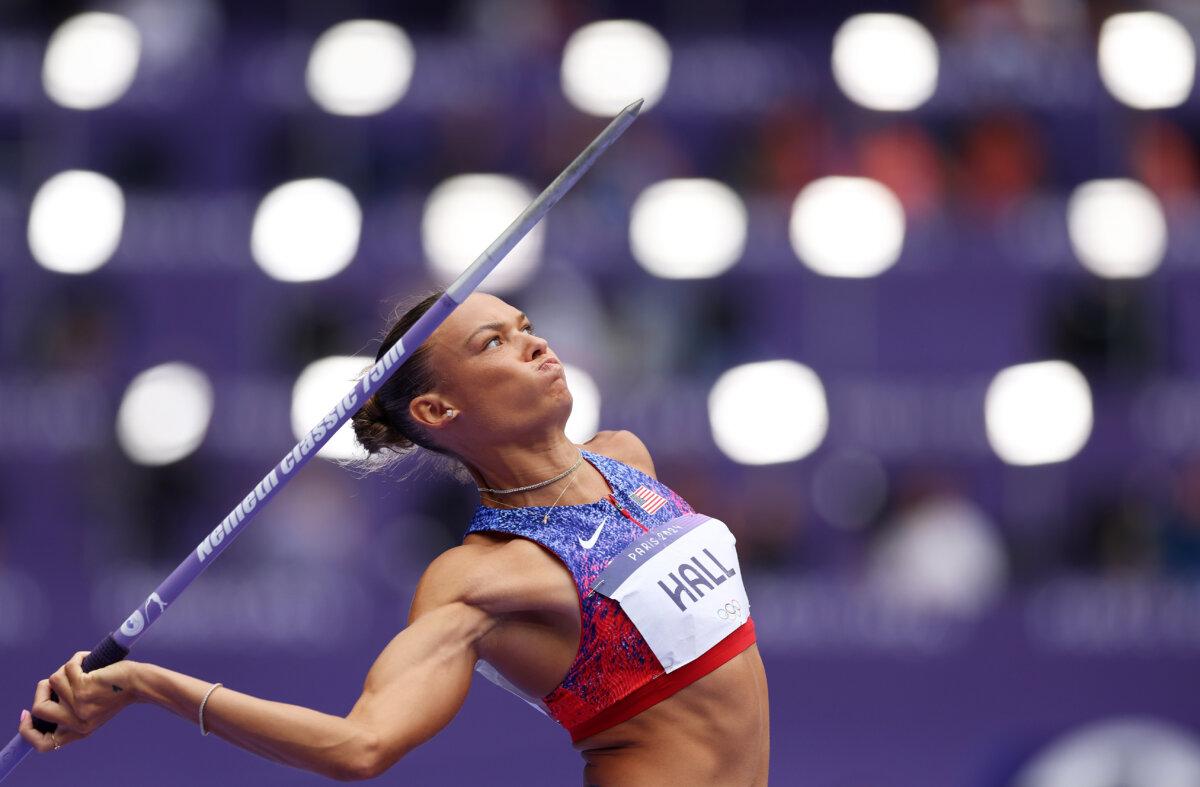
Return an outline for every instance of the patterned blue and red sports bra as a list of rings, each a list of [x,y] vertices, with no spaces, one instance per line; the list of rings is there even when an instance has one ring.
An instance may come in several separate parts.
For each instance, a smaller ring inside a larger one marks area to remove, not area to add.
[[[525,700],[566,728],[574,743],[623,722],[706,675],[757,641],[730,533],[723,523],[695,512],[675,491],[637,469],[604,455],[583,451],[584,458],[604,476],[612,492],[605,498],[588,504],[557,506],[548,525],[542,522],[547,506],[502,509],[478,506],[466,533],[497,531],[536,541],[560,559],[575,578],[580,606],[581,636],[577,654],[560,685],[541,698],[525,694],[483,659],[475,666],[480,673]]]

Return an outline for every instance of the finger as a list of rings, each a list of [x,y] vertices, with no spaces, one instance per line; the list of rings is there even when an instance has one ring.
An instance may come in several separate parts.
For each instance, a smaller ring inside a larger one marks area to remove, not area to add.
[[[44,751],[43,747],[45,736],[41,733],[35,730],[32,725],[32,716],[28,710],[22,710],[19,722],[18,731],[22,738],[28,742],[35,750],[40,752]]]
[[[59,748],[80,739],[80,735],[71,732],[57,731],[50,733],[40,733],[34,727],[34,717],[26,710],[21,710],[20,719],[17,726],[17,732],[36,750],[41,752],[54,751],[54,745],[58,744]]]
[[[32,713],[38,718],[84,732],[84,726],[73,705],[73,692],[60,674],[56,674],[40,682],[35,691],[35,700],[31,708]],[[52,690],[57,694],[57,702],[52,695]]]
[[[32,716],[27,720],[33,736],[45,736],[32,726],[34,718],[57,725],[54,739],[60,745],[84,737],[91,731],[76,707],[78,696],[76,690],[86,680],[82,671],[82,662],[88,651],[77,651],[72,658],[50,677],[38,683],[35,689],[34,701],[31,706]],[[36,739],[29,742],[36,744]]]
[[[73,688],[77,688],[83,680],[82,661],[88,652],[80,651],[75,654],[70,661],[65,664],[63,668],[68,682]]]
[[[31,710],[34,715],[43,720],[58,725],[58,730],[65,731],[82,731],[84,726],[78,718],[66,705],[48,700],[34,706]]]
[[[50,749],[54,751],[54,744],[57,743],[60,748],[82,739],[86,736],[68,730],[64,731],[60,729],[49,736],[50,740]]]
[[[73,686],[68,681],[64,669],[61,668],[49,678],[51,689],[57,694],[59,702],[70,708],[72,712],[76,712],[75,694]]]
[[[85,677],[80,667],[81,656],[77,653],[75,657],[63,667],[70,694],[69,705],[72,711],[82,718],[85,710],[82,706],[86,704],[86,694]]]
[[[42,679],[36,686],[33,701],[30,706],[31,710],[39,707],[42,703],[51,702],[51,691],[50,684],[48,679]],[[35,729],[36,734],[43,734]],[[39,719],[43,718],[35,713]],[[41,720],[48,721],[46,718]]]

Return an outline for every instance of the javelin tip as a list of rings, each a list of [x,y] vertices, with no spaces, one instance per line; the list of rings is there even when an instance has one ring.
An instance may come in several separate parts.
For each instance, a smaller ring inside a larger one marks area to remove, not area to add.
[[[624,108],[620,114],[630,113],[636,115],[639,113],[644,103],[644,99],[639,99]]]

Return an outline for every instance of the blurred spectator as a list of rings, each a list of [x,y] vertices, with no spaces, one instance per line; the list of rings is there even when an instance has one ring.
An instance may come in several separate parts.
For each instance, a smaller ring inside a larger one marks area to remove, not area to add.
[[[1130,152],[1132,175],[1152,189],[1168,208],[1174,203],[1195,200],[1198,182],[1198,165],[1195,147],[1190,137],[1180,126],[1170,120],[1160,117],[1150,117],[1140,124],[1134,135]]]
[[[1063,43],[1067,41],[1076,42],[1087,33],[1088,9],[1085,0],[935,0],[930,10],[940,21],[947,32],[975,39],[993,39],[998,36],[1015,34]]]
[[[1163,343],[1156,340],[1156,322],[1150,293],[1144,282],[1137,280],[1117,281],[1089,277],[1075,280],[1058,287],[1046,287],[1043,296],[1047,301],[1046,328],[1046,351],[1050,356],[1069,361],[1076,366],[1091,380],[1120,380],[1141,379],[1150,373],[1163,371]]]
[[[903,123],[866,135],[859,141],[859,167],[861,174],[884,183],[895,193],[902,203],[909,218],[922,218],[939,210],[943,200],[944,182],[941,157],[937,146],[928,131],[916,124]]]
[[[54,287],[40,296],[28,297],[14,303],[22,322],[17,333],[6,337],[6,343],[19,340],[12,350],[22,367],[43,372],[88,373],[112,384],[117,382],[113,375],[117,364],[121,362],[124,349],[121,344],[129,332],[130,315],[125,299],[101,283],[57,279]]]
[[[1167,575],[1189,580],[1200,580],[1200,459],[1193,459],[1182,467],[1173,478],[1171,503],[1163,518],[1159,544],[1162,568]]]
[[[1015,111],[993,114],[970,122],[959,147],[955,176],[956,190],[966,201],[968,212],[986,221],[996,220],[1017,204],[1027,199],[1039,185],[1045,169],[1045,151],[1037,127],[1024,115]]]
[[[756,174],[749,180],[758,188],[790,203],[802,188],[817,177],[827,174],[824,163],[833,142],[833,132],[821,108],[790,102],[774,106],[757,122],[758,138],[755,147],[757,163],[750,168]]]
[[[1156,545],[1154,512],[1148,502],[1131,494],[1095,498],[1084,503],[1081,519],[1071,527],[1073,534],[1068,552],[1069,563],[1075,568],[1113,579],[1152,578],[1157,574],[1160,565]]]

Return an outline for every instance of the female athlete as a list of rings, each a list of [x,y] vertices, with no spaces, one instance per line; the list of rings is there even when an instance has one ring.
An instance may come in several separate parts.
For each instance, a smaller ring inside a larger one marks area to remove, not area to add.
[[[132,702],[157,704],[244,749],[281,763],[344,780],[375,778],[447,725],[462,706],[476,668],[565,727],[585,763],[583,778],[586,785],[766,785],[769,748],[768,690],[730,535],[723,524],[699,514],[657,478],[646,446],[630,432],[603,432],[581,447],[564,435],[572,400],[560,361],[520,311],[491,295],[472,294],[353,418],[357,436],[369,451],[405,453],[417,446],[462,463],[480,490],[480,502],[462,543],[434,558],[417,584],[406,627],[384,648],[366,676],[363,692],[346,717],[258,698],[151,664],[127,660],[84,674],[81,652],[36,688],[31,714],[59,725],[55,733],[38,733],[24,710],[18,730],[41,753],[84,739]],[[383,354],[436,299],[436,293],[408,311],[391,330],[379,351]]]

